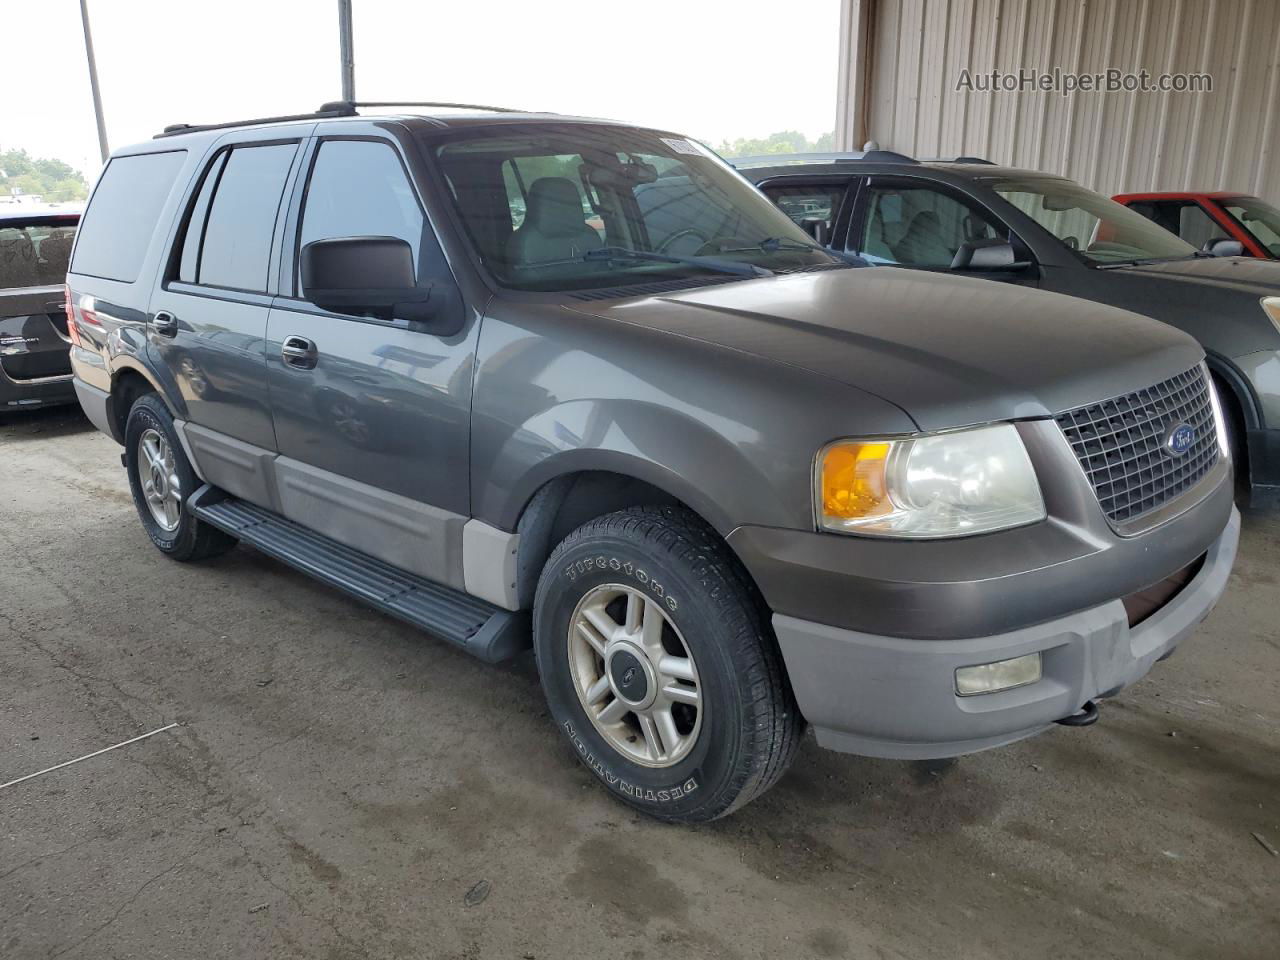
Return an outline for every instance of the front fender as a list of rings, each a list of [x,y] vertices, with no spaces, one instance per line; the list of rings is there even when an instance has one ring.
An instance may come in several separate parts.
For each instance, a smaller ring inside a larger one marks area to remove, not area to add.
[[[513,531],[526,504],[539,488],[559,476],[584,471],[606,471],[646,482],[687,504],[724,535],[741,524],[811,529],[814,456],[826,443],[843,436],[909,432],[915,427],[899,408],[844,383],[754,355],[620,321],[562,310],[544,311],[526,305],[500,304],[484,321],[478,351],[472,418],[472,515],[502,529]]]
[[[542,411],[520,425],[497,451],[482,499],[501,504],[498,526],[513,529],[525,504],[541,486],[559,477],[587,471],[610,472],[646,482],[685,503],[724,535],[739,524],[734,519],[749,515],[765,517],[766,526],[787,525],[802,504],[789,504],[777,481],[748,458],[739,445],[687,415],[642,402],[616,399],[575,400]],[[788,470],[807,499],[808,464],[800,464],[801,470]],[[514,478],[506,490],[500,489],[497,478]]]

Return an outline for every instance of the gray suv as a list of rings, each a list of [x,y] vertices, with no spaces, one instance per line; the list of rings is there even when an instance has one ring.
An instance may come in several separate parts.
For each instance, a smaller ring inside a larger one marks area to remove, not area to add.
[[[114,155],[97,184],[76,243],[69,276],[76,392],[92,421],[119,442],[143,528],[161,552],[191,561],[246,543],[491,662],[533,647],[553,722],[610,792],[659,819],[700,822],[727,814],[767,789],[786,771],[807,724],[829,749],[901,759],[951,757],[1097,718],[1096,701],[1140,678],[1195,628],[1224,590],[1239,537],[1223,423],[1201,348],[1189,336],[1133,314],[1037,291],[941,276],[855,269],[821,248],[734,171],[688,137],[607,122],[497,111],[366,117],[344,102],[310,115],[208,127],[179,127]]]

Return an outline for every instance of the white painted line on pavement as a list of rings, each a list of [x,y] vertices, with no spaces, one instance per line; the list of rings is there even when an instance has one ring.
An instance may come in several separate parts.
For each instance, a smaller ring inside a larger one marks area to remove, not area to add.
[[[31,774],[0,784],[0,790],[4,789],[43,775],[137,742],[179,726],[179,723],[175,722],[139,736],[85,755],[47,768]]]

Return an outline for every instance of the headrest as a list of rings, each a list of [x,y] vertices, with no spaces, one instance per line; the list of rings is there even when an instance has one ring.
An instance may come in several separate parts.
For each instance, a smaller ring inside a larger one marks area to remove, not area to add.
[[[570,179],[558,177],[545,177],[534,181],[529,190],[525,224],[544,236],[566,236],[581,232],[585,227],[582,197],[577,185]]]

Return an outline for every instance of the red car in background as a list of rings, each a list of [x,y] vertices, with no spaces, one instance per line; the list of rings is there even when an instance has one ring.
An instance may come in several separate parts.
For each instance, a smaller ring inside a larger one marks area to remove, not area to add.
[[[1167,192],[1123,194],[1113,197],[1116,201],[1131,208],[1202,250],[1221,256],[1249,256],[1280,261],[1280,209],[1256,197],[1228,191],[1212,192]]]

